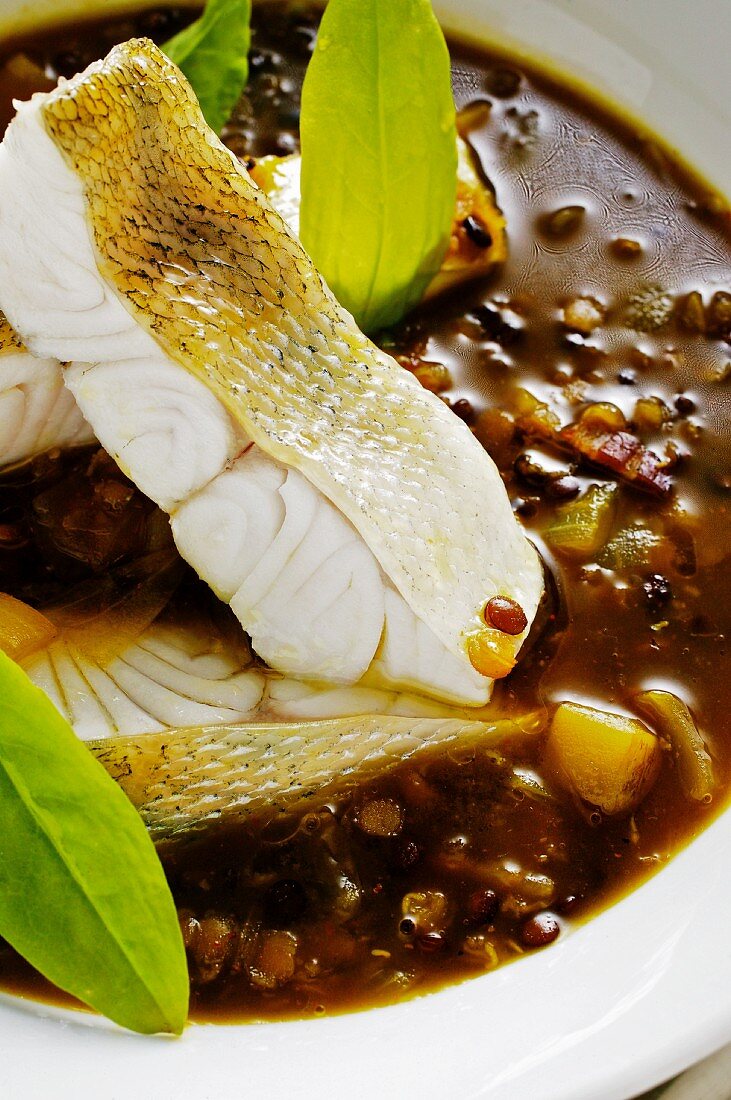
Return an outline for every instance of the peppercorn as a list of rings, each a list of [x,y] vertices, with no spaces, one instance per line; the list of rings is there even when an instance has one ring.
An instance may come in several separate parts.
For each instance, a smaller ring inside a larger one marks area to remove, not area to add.
[[[546,470],[537,462],[533,460],[529,454],[523,452],[516,457],[513,466],[516,476],[523,482],[534,487],[540,488],[545,485],[550,478],[550,473]]]
[[[513,344],[520,338],[523,332],[523,325],[520,319],[513,311],[490,302],[479,305],[469,312],[468,317],[479,325],[487,338],[503,347]]]
[[[492,243],[492,237],[482,221],[476,215],[469,215],[463,220],[462,225],[468,237],[474,245],[481,249],[486,249],[490,247]]]
[[[553,499],[564,502],[573,499],[578,495],[580,488],[580,483],[578,479],[570,475],[566,475],[550,480],[547,485],[547,493]]]
[[[581,895],[575,894],[567,894],[562,900],[555,905],[555,909],[562,914],[568,915],[574,912],[579,907],[582,900]]]
[[[467,423],[473,422],[476,414],[474,408],[469,400],[465,398],[460,398],[451,405],[452,411],[461,419]]]
[[[694,401],[685,394],[680,394],[674,399],[674,404],[677,411],[682,417],[690,414],[695,411],[696,406]]]
[[[645,600],[650,610],[657,610],[666,605],[672,599],[672,590],[669,582],[665,577],[660,574],[650,574],[643,584],[642,589]]]
[[[485,86],[489,93],[498,98],[504,99],[511,98],[518,94],[521,86],[521,78],[520,73],[513,69],[503,66],[498,66],[485,73]]]

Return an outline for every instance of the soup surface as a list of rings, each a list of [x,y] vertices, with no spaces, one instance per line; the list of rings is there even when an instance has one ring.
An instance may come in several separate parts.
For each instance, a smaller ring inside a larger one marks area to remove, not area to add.
[[[566,87],[493,51],[452,41],[454,91],[464,131],[480,158],[508,221],[509,259],[500,269],[433,302],[378,339],[467,422],[499,466],[513,505],[542,554],[547,570],[547,599],[516,671],[495,689],[496,710],[518,717],[527,732],[489,752],[435,754],[284,825],[219,828],[206,839],[162,853],[188,945],[194,1019],[235,1019],[306,1016],[391,1001],[486,971],[549,942],[641,882],[702,829],[724,803],[731,773],[728,634],[731,627],[729,393],[731,374],[731,229],[728,210],[646,136],[608,116]],[[0,481],[0,588],[42,608],[69,587],[143,554],[163,518],[97,450],[43,456]],[[690,706],[712,759],[716,789],[710,803],[686,797],[675,752],[665,745],[659,777],[634,813],[608,816],[568,795],[544,757],[544,728],[556,703],[569,700],[636,716],[636,694],[649,687],[672,690]],[[241,158],[297,151],[300,83],[317,31],[317,11],[299,4],[255,7],[249,86],[223,136]],[[11,100],[54,85],[129,36],[145,34],[162,43],[191,16],[161,9],[132,18],[63,28],[5,45],[0,63],[0,111],[3,128],[12,113]],[[555,530],[591,487],[614,487],[608,529],[595,552],[567,555]],[[0,985],[46,999],[57,995],[6,946],[0,952]],[[174,599],[191,616],[228,615],[189,572]]]

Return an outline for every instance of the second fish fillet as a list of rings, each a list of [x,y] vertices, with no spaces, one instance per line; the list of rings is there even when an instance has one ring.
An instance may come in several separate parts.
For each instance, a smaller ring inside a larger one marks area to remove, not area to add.
[[[70,391],[65,387],[61,364],[54,358],[36,358],[25,349],[5,318],[0,313],[0,468],[17,464],[53,448],[79,446],[93,442],[94,436],[89,424],[85,421]]]

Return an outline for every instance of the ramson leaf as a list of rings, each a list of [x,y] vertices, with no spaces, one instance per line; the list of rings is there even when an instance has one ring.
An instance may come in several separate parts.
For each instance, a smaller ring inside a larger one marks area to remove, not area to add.
[[[370,331],[393,322],[418,301],[439,267],[449,241],[455,201],[457,163],[455,121],[447,46],[428,0],[329,0],[304,82],[301,115],[302,175],[300,232],[302,243],[342,304],[353,313],[361,327]]]
[[[251,0],[208,0],[202,15],[163,46],[164,52],[181,69],[193,88],[207,122],[218,135],[228,120],[248,78],[248,53],[250,42]]]
[[[0,652],[0,933],[21,955],[52,982],[121,1025],[143,1033],[181,1032],[186,1021],[189,986],[184,948],[173,901],[158,856],[142,822],[130,802],[44,695],[12,660]]]

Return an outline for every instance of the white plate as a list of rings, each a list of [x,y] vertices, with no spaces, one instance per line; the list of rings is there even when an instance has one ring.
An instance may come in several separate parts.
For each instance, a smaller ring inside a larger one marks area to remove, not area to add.
[[[447,1100],[623,1100],[678,1072],[731,1038],[731,881],[723,854],[731,849],[731,810],[644,887],[549,949],[479,979],[394,1007],[315,1021],[235,1027],[192,1026],[181,1040],[143,1039],[117,1030],[104,1022],[6,998],[0,1001],[0,1080],[7,1097],[80,1097],[221,1100],[242,1095],[260,1100],[355,1100],[361,1098]],[[729,0],[488,0],[447,0],[437,5],[448,24],[528,47],[527,53],[553,59],[648,122],[721,188],[728,191],[731,124],[728,95]],[[0,21],[19,9],[35,10],[27,1],[0,0]],[[89,10],[89,1],[53,0],[53,9]],[[117,0],[96,0],[96,7],[110,9]]]

